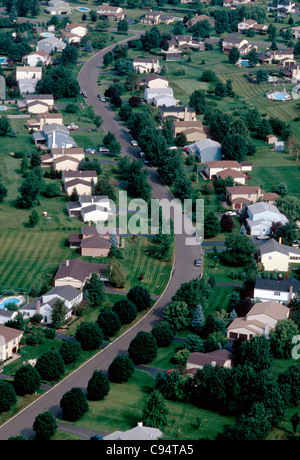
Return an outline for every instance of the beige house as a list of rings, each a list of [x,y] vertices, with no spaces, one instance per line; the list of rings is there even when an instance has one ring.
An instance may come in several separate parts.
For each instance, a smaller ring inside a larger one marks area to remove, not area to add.
[[[167,88],[169,85],[168,79],[165,77],[161,75],[153,74],[149,74],[151,75],[146,75],[140,78],[139,78],[137,83],[139,87],[144,86],[148,87],[149,88]]]
[[[265,271],[271,271],[288,272],[292,263],[299,264],[300,262],[300,249],[294,247],[281,244],[274,239],[271,239],[259,246],[259,260],[263,265]]]
[[[189,355],[188,361],[187,359],[186,369],[188,373],[195,374],[198,369],[202,369],[206,365],[210,365],[214,367],[216,366],[220,366],[228,369],[233,367],[235,360],[235,355],[226,349],[220,349],[215,351],[207,353],[193,352]]]
[[[257,24],[256,20],[250,19],[245,20],[245,19],[239,23],[238,24],[238,32],[240,32],[251,29],[253,26]]]
[[[49,112],[51,110],[55,109],[54,99],[53,95],[39,95],[27,94],[24,99],[18,101],[18,108],[22,110],[26,110],[29,114],[40,114]]]
[[[62,286],[69,285],[81,290],[82,290],[86,281],[91,277],[92,273],[97,273],[102,281],[108,281],[105,275],[108,265],[106,264],[102,264],[90,263],[85,261],[77,258],[62,262],[54,278],[54,286]]]
[[[196,14],[196,16],[188,20],[186,24],[187,27],[191,27],[199,22],[204,21],[208,21],[211,26],[214,27],[215,25],[215,20],[211,17],[207,15],[203,14],[199,15],[200,14]]]
[[[124,10],[120,7],[116,6],[117,7],[106,4],[102,4],[97,7],[97,13],[100,17],[106,18],[110,20],[119,21],[125,19],[126,15],[126,10]]]
[[[88,231],[83,230],[81,234],[70,234],[69,238],[69,242],[70,248],[75,248],[79,249],[82,256],[99,257],[108,257],[109,252],[111,248],[110,237],[100,235],[97,231],[96,227],[87,226]]]
[[[266,138],[266,142],[269,144],[274,144],[274,142],[277,142],[278,138],[272,134],[269,134]]]
[[[264,191],[258,186],[249,186],[240,185],[236,186],[228,187],[226,189],[227,195],[227,199],[228,203],[231,203],[233,209],[238,210],[242,209],[244,204],[255,203],[264,197]]]
[[[174,17],[166,14],[160,11],[151,11],[145,15],[141,20],[142,25],[143,24],[152,25],[156,25],[161,23],[168,24],[172,24],[174,21]]]
[[[191,143],[203,140],[207,138],[207,136],[206,131],[195,128],[190,128],[183,131],[182,132],[186,137],[187,142]]]
[[[290,309],[275,301],[268,301],[264,302],[259,302],[254,305],[244,318],[242,317],[234,319],[227,328],[227,332],[226,334],[227,338],[235,340],[237,339],[248,340],[255,336],[264,335],[268,336],[270,330],[274,329],[277,323],[277,321],[287,319],[290,313]]]
[[[18,81],[28,79],[36,79],[40,80],[42,77],[42,67],[40,67],[34,66],[36,67],[28,66],[18,66],[16,69],[16,80]]]
[[[80,24],[76,23],[70,23],[72,24],[67,24],[65,28],[66,31],[74,34],[82,38],[88,33],[88,29],[84,26]]]
[[[235,47],[236,48],[237,48],[242,56],[247,54],[253,49],[257,49],[257,47],[250,44],[245,38],[237,36],[233,36],[229,35],[225,37],[222,43],[222,50],[224,54],[229,54],[230,50]]]
[[[95,170],[82,170],[80,171],[64,171],[62,177],[63,180],[65,184],[76,179],[87,181],[87,182],[96,184],[98,182],[98,178],[97,173]]]
[[[67,155],[63,155],[61,156],[53,159],[52,163],[55,171],[77,171],[80,163],[81,162],[77,159]]]
[[[300,38],[300,26],[295,26],[297,27],[292,27],[291,30],[294,37],[295,38],[297,39]]]
[[[285,59],[289,59],[294,61],[294,53],[292,48],[284,48],[286,49],[281,49],[270,51],[272,59],[276,60],[277,61],[281,61]]]
[[[215,176],[219,179],[227,179],[230,177],[233,179],[234,183],[238,184],[245,185],[246,177],[244,173],[235,169],[229,168],[218,172]]]
[[[83,196],[87,195],[89,196],[93,194],[93,188],[91,182],[81,179],[75,179],[71,180],[68,180],[70,181],[64,183],[64,189],[66,193],[66,194],[70,196],[74,190],[75,188],[79,196]],[[74,171],[69,171],[72,172]]]
[[[58,113],[53,113],[45,112],[47,113],[38,114],[36,118],[34,119],[29,119],[26,123],[27,128],[31,130],[37,131],[41,131],[44,129],[45,125],[53,123],[63,125],[63,119],[62,114]]]
[[[80,162],[85,156],[83,148],[76,147],[67,149],[61,148],[52,148],[51,153],[47,153],[41,156],[42,162],[41,167],[49,167],[54,166],[55,170],[57,167],[59,171],[64,169],[60,169],[62,165],[60,163],[62,157],[64,162],[66,157],[68,157],[68,162],[70,163],[69,168],[65,168],[67,169],[74,170],[76,164],[77,166],[75,170],[77,170]],[[73,162],[71,163],[71,159]]]
[[[17,353],[19,348],[21,339],[23,335],[23,331],[4,326],[5,325],[0,324],[0,362],[4,362],[6,360],[10,358]]]
[[[156,58],[148,57],[150,58],[134,58],[133,60],[133,64],[134,70],[138,73],[147,73],[154,72],[159,73],[161,69],[160,63],[158,59]]]
[[[204,169],[204,172],[206,176],[210,179],[214,178],[217,174],[218,173],[225,170],[230,168],[230,169],[238,171],[242,171],[242,167],[241,164],[236,161],[230,160],[225,160],[223,161],[212,161],[206,162]]]
[[[203,124],[202,121],[196,120],[192,120],[184,121],[178,120],[180,121],[174,121],[172,125],[173,133],[173,137],[175,138],[177,137],[183,132],[190,129],[196,129],[200,131],[202,131],[206,139],[206,135],[203,128]]]
[[[169,107],[161,107],[160,111],[160,115],[162,119],[163,120],[167,119],[171,119],[175,121],[188,121],[195,120],[196,118],[196,113],[194,109],[190,107],[184,106],[173,106]]]

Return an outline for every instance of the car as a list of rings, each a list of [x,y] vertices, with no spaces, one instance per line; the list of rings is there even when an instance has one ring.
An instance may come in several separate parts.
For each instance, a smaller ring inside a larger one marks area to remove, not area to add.
[[[145,157],[144,160],[143,158],[144,164],[150,164],[149,159],[148,161]]]
[[[102,95],[102,94],[99,93],[97,96],[100,100],[103,96]]]
[[[105,97],[101,97],[100,100],[102,102],[106,102],[106,98]]]
[[[109,149],[105,147],[100,147],[99,150],[99,152],[108,153],[109,151]]]
[[[85,153],[95,154],[96,153],[96,149],[88,148],[86,150],[85,148]]]
[[[199,258],[197,258],[194,263],[196,267],[201,267],[202,265],[202,260]]]
[[[103,437],[99,435],[95,435],[91,436],[90,440],[103,440]]]
[[[169,145],[168,150],[177,150],[177,147],[175,146],[170,146]]]
[[[130,141],[132,146],[134,147],[138,147],[138,142],[134,140],[132,140]]]
[[[141,151],[140,150],[139,154],[141,158],[144,158],[145,157],[145,153]]]
[[[86,92],[82,92],[82,96],[85,98],[87,98],[87,93]]]
[[[224,213],[226,214],[225,215],[231,216],[235,216],[238,214],[234,211],[228,211]]]
[[[77,130],[78,128],[79,127],[72,122],[68,127],[67,125],[67,129],[72,131],[73,130]]]
[[[267,235],[257,235],[256,238],[258,240],[268,240],[269,238],[269,236]]]

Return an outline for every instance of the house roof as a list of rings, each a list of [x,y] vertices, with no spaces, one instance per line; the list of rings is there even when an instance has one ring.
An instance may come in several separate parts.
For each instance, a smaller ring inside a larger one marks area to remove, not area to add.
[[[167,81],[168,83],[168,79],[165,77],[161,75],[155,74],[151,74],[140,78],[138,81],[139,84],[144,83],[148,83],[149,81],[153,81],[158,79],[160,80]]]
[[[195,113],[195,110],[193,108],[184,106],[172,106],[170,107],[163,107],[161,108],[161,112],[173,112],[184,113],[187,109],[187,112],[194,113]]]
[[[218,172],[217,175],[222,178],[232,177],[233,178],[245,178],[245,174],[235,169],[229,168],[223,170]]]
[[[241,165],[236,161],[227,160],[225,161],[208,161],[205,163],[208,167],[213,168],[225,168],[223,169],[232,168],[240,168]]]
[[[265,201],[275,201],[278,197],[279,199],[279,195],[277,193],[271,192],[267,192],[269,193],[264,193],[263,197]]]
[[[192,365],[197,365],[197,366],[201,365],[203,366],[207,364],[211,365],[214,361],[218,366],[222,366],[226,363],[225,362],[229,360],[234,361],[235,357],[235,355],[228,350],[226,349],[220,349],[215,351],[207,353],[193,352],[190,355],[187,361],[187,364]]]
[[[221,147],[221,144],[218,142],[211,139],[202,139],[204,140],[197,141],[195,144],[199,150],[200,150],[212,147],[217,147],[217,148]]]
[[[6,342],[9,342],[23,335],[23,331],[20,331],[13,328],[7,327],[3,325],[0,324],[0,336],[3,336]]]
[[[253,216],[264,212],[270,212],[277,215],[282,215],[276,206],[266,202],[262,201],[260,202],[259,202],[249,205],[248,208]]]
[[[255,289],[268,290],[278,291],[283,292],[289,292],[291,286],[293,288],[293,292],[297,292],[300,287],[300,281],[292,277],[289,278],[280,280],[275,280],[259,278],[256,281],[255,285]]]
[[[63,176],[64,174],[64,178],[74,178],[79,179],[84,178],[97,177],[97,172],[94,170],[83,170],[81,171],[64,171]]]
[[[80,245],[81,248],[98,248],[109,249],[111,248],[111,244],[109,240],[99,235],[95,235],[90,237],[82,239]]]
[[[70,148],[52,148],[51,151],[53,155],[58,155],[66,153],[69,155],[72,154],[84,154],[84,149],[79,147],[72,147]]]
[[[90,263],[85,261],[78,258],[63,261],[58,269],[54,279],[56,280],[70,277],[81,281],[82,282],[93,273],[104,274],[108,264],[104,264]]]
[[[84,185],[91,188],[91,183],[89,181],[85,181],[81,179],[75,178],[75,179],[68,181],[64,183],[65,188],[73,188],[77,186],[78,185]]]
[[[65,155],[63,155],[57,158],[53,158],[53,163],[60,163],[67,160],[72,161],[79,164],[80,162],[79,160],[71,156]],[[70,182],[72,182],[71,180]],[[52,156],[51,157],[52,159]],[[69,182],[68,183],[69,185]]]
[[[174,127],[180,127],[197,128],[203,128],[203,124],[202,121],[198,120],[183,121],[179,120],[173,122]]]
[[[230,187],[227,187],[227,191],[231,194],[235,195],[236,194],[251,194],[256,193],[261,190],[260,186],[234,186]]]
[[[284,306],[280,303],[275,301],[267,301],[265,302],[261,302],[255,303],[248,313],[247,312],[246,317],[250,317],[254,315],[259,315],[263,314],[268,316],[276,320],[284,319],[288,316],[289,310],[290,309]]]
[[[272,238],[259,246],[259,251],[261,255],[267,254],[272,252],[276,252],[289,256],[290,253],[300,255],[300,249],[293,247],[287,245],[281,244],[274,239]]]
[[[117,431],[105,436],[103,439],[106,440],[120,440],[127,441],[131,440],[146,441],[156,440],[162,436],[162,432],[159,429],[150,427],[138,426],[132,429],[123,432],[121,431]]]
[[[80,291],[72,286],[68,285],[64,285],[66,286],[59,286],[55,287],[46,293],[45,296],[52,295],[58,295],[62,297],[66,300],[71,301],[77,297],[81,294],[81,291]]]

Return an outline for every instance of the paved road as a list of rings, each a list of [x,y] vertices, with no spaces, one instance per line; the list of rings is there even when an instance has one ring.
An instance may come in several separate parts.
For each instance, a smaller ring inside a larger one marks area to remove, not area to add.
[[[106,371],[115,356],[126,353],[130,342],[140,330],[151,331],[155,323],[162,319],[164,308],[182,283],[200,275],[199,268],[194,267],[193,260],[201,255],[201,246],[186,245],[186,234],[175,235],[176,252],[173,272],[166,290],[154,306],[142,320],[131,328],[123,335],[111,343],[104,349],[74,372],[56,385],[37,400],[5,424],[0,427],[0,440],[6,440],[11,436],[22,435],[29,439],[33,437],[34,433],[32,426],[35,418],[38,414],[47,410],[51,411],[55,417],[60,417],[61,413],[59,402],[64,393],[74,387],[79,387],[85,390],[89,379],[95,369]],[[121,144],[123,154],[137,157],[137,149],[131,148],[129,134],[122,124],[118,121],[108,105],[100,102],[97,97],[98,89],[96,84],[98,73],[101,67],[103,56],[109,49],[106,49],[94,56],[82,69],[79,76],[79,82],[82,90],[88,93],[87,103],[94,105],[96,113],[102,116],[105,129],[114,133]],[[149,175],[149,180],[152,186],[154,198],[172,200],[173,196],[152,167],[148,167]],[[183,215],[185,223],[189,223],[188,219]]]

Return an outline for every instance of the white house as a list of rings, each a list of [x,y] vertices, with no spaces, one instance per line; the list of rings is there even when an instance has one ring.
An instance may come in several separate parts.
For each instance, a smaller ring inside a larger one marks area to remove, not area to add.
[[[291,299],[295,296],[297,292],[300,288],[300,281],[292,277],[288,278],[279,280],[265,279],[261,278],[257,279],[255,284],[253,298],[258,299],[262,301],[267,301],[274,300],[281,303],[288,304]]]
[[[42,77],[42,67],[40,67],[34,66],[36,67],[28,66],[18,66],[16,69],[16,79],[17,81],[27,79],[36,79],[40,80]]]
[[[158,96],[171,97],[174,99],[173,96],[173,89],[169,87],[164,87],[162,88],[146,88],[144,91],[144,96],[145,100],[149,103],[152,103],[154,99],[158,97]]]
[[[23,315],[25,319],[34,316],[35,314],[39,314],[43,316],[43,322],[46,324],[52,324],[52,317],[51,319],[54,304],[58,300],[62,300],[66,308],[66,312],[65,319],[66,321],[74,312],[74,307],[82,302],[83,296],[81,291],[69,285],[61,285],[52,289],[45,294],[34,301],[29,303],[20,309],[20,311]]]
[[[191,144],[188,147],[188,151],[191,155],[199,157],[201,163],[206,163],[209,161],[220,161],[222,156],[221,153],[221,144],[211,139],[204,139]]]
[[[12,358],[12,356],[18,352],[19,347],[21,339],[23,335],[23,331],[17,330],[10,327],[7,327],[3,325],[0,325],[0,363],[7,359]]]
[[[272,229],[272,225],[275,223],[283,225],[287,224],[288,220],[285,215],[281,213],[275,205],[261,201],[247,206],[248,217],[246,220],[248,227],[250,231],[250,235],[255,236],[269,235]]]
[[[65,42],[61,39],[59,39],[56,37],[47,37],[37,42],[36,51],[40,51],[43,50],[50,55],[52,51],[53,52],[57,51],[58,52],[62,52],[65,48],[67,46]]]
[[[70,217],[77,217],[81,218],[85,222],[94,222],[103,221],[107,220],[109,216],[112,212],[111,203],[108,196],[79,196],[78,202],[69,202],[67,205],[67,212]]]
[[[54,278],[54,283],[55,287],[68,285],[74,288],[82,290],[84,286],[86,281],[90,278],[93,273],[95,273],[99,275],[101,281],[107,281],[105,273],[109,265],[105,264],[91,263],[84,260],[78,258],[74,258],[69,260],[63,261],[60,265]]]
[[[131,440],[140,441],[152,441],[161,438],[163,433],[157,428],[148,427],[144,426],[142,422],[139,422],[135,428],[125,431],[116,431],[103,437],[103,440],[108,441],[133,441]]]
[[[222,160],[220,161],[207,161],[204,168],[204,172],[206,176],[210,179],[211,179],[216,176],[219,172],[223,171],[229,168],[234,170],[241,171],[242,169],[241,164],[236,161],[230,160]]]
[[[134,70],[138,73],[148,73],[152,72],[159,73],[161,69],[161,67],[158,59],[156,58],[150,57],[148,58],[134,58],[133,60],[133,64]]]
[[[282,244],[281,244],[274,239],[270,239],[258,247],[259,253],[259,260],[263,265],[265,271],[273,271],[286,272],[290,269],[290,264],[296,263],[300,264],[300,249]]]
[[[72,8],[68,3],[61,0],[51,0],[48,2],[48,6],[45,10],[48,14],[53,15],[62,15],[71,14],[72,12]]]
[[[51,56],[43,50],[39,50],[41,51],[34,51],[24,56],[22,60],[24,64],[31,67],[35,67],[40,63],[44,64],[46,66],[50,64],[52,60],[51,61]]]
[[[152,104],[157,107],[163,107],[161,106],[169,107],[173,106],[177,104],[177,100],[174,97],[166,95],[159,95],[155,97],[154,97],[152,101]]]
[[[267,301],[263,302],[259,302],[255,303],[246,316],[234,319],[227,328],[226,337],[233,340],[237,339],[248,340],[255,336],[265,335],[268,336],[270,330],[274,329],[278,321],[286,319],[289,317],[290,309],[284,306],[280,303],[276,301]]]
[[[240,32],[251,29],[256,23],[257,25],[257,21],[256,21],[252,19],[245,19],[239,23],[238,24],[238,32]]]

